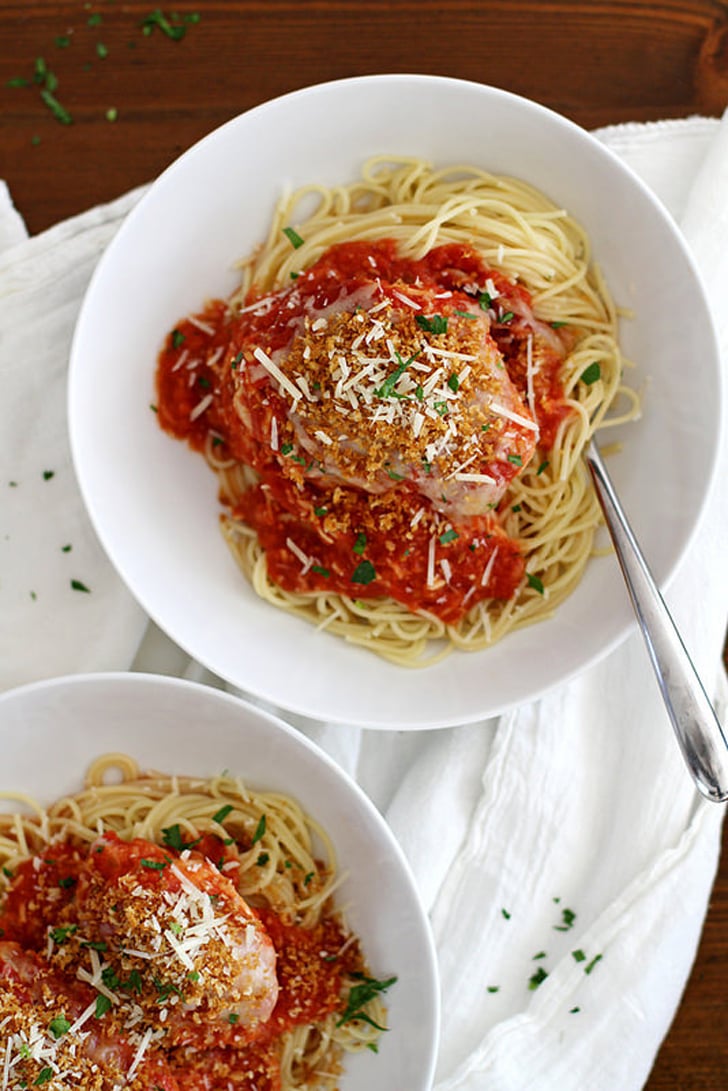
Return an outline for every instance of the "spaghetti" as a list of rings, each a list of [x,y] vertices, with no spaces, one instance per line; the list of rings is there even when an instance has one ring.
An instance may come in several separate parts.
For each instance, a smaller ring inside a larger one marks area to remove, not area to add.
[[[140,772],[132,758],[112,753],[93,762],[83,791],[44,808],[26,796],[10,795],[18,810],[0,817],[0,1070],[9,1089],[45,1084],[53,1091],[72,1087],[175,1091],[286,1091],[337,1088],[343,1054],[375,1046],[387,1019],[382,996],[395,979],[379,981],[369,976],[357,938],[348,929],[331,896],[340,880],[330,838],[291,797],[251,790],[228,773],[208,780]]]
[[[640,411],[636,394],[623,383],[615,306],[590,257],[588,238],[575,220],[526,183],[467,167],[433,170],[421,160],[369,160],[359,181],[345,188],[305,187],[280,202],[264,245],[242,265],[241,287],[228,302],[214,301],[171,331],[157,365],[158,416],[161,427],[203,452],[220,479],[223,535],[259,596],[398,663],[419,667],[457,648],[481,650],[517,627],[543,619],[574,589],[591,554],[600,512],[580,456],[594,431],[633,419]]]

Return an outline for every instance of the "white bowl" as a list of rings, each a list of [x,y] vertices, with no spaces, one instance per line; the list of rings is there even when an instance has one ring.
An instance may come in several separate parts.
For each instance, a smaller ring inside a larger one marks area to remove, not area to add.
[[[197,776],[217,775],[223,768],[240,775],[248,786],[294,796],[332,837],[340,871],[347,875],[336,896],[346,905],[349,924],[359,937],[374,976],[398,975],[397,984],[386,993],[390,1031],[381,1038],[377,1056],[368,1051],[347,1058],[340,1091],[363,1091],[372,1087],[428,1091],[433,1076],[439,1025],[439,996],[435,954],[429,926],[405,857],[384,820],[359,787],[327,756],[290,727],[234,697],[214,689],[181,680],[129,673],[63,677],[26,686],[0,694],[0,747],[3,757],[0,779],[0,810],[7,810],[1,790],[26,791],[45,804],[81,788],[84,772],[93,758],[107,752],[127,752],[144,768]]]
[[[609,557],[591,563],[578,589],[549,621],[517,632],[486,652],[454,654],[440,664],[412,674],[259,601],[236,567],[219,532],[216,481],[201,457],[161,432],[150,412],[157,352],[173,323],[211,296],[225,296],[236,286],[235,262],[264,238],[275,201],[285,187],[316,181],[328,184],[352,181],[366,158],[377,153],[419,155],[439,165],[466,162],[530,181],[582,222],[618,303],[636,312],[623,331],[624,352],[639,364],[634,383],[646,383],[643,420],[629,430],[624,454],[612,462],[616,485],[659,584],[669,582],[692,538],[707,492],[718,449],[721,377],[715,338],[703,292],[685,244],[664,208],[622,163],[584,130],[537,104],[483,85],[430,76],[396,75],[364,77],[320,85],[276,99],[233,119],[191,148],[157,180],[128,218],[100,262],[83,304],[72,349],[69,403],[72,450],[82,492],[98,535],[114,565],[146,611],[190,655],[246,693],[309,717],[392,729],[436,727],[478,720],[540,694],[588,666],[617,645],[632,627],[632,613],[615,564]]]

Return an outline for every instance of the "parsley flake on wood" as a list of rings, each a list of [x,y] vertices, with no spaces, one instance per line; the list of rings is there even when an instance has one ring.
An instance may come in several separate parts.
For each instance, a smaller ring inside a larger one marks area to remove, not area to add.
[[[176,16],[167,17],[160,8],[156,8],[149,15],[145,17],[141,24],[142,31],[145,36],[151,35],[154,30],[158,29],[171,40],[180,41],[186,35],[186,26],[184,22],[178,22]],[[194,17],[189,17],[185,22],[199,22],[199,14]]]

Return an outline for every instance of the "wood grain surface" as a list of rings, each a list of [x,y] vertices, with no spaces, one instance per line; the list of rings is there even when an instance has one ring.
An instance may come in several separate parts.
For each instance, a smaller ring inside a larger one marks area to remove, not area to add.
[[[535,99],[589,128],[614,123],[704,114],[718,116],[728,103],[728,3],[702,0],[665,0],[655,3],[626,0],[499,0],[369,0],[273,0],[178,3],[158,9],[151,3],[90,2],[57,3],[46,0],[4,0],[0,5],[0,171],[31,234],[152,179],[189,145],[220,123],[273,96],[323,80],[380,72],[408,71],[447,75],[493,84]],[[728,834],[699,950],[682,1003],[646,1086],[649,1091],[728,1091]]]

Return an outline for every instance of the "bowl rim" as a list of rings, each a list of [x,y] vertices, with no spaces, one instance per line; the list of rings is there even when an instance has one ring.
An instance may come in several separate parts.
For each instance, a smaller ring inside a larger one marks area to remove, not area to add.
[[[253,118],[281,108],[287,102],[335,93],[340,89],[405,84],[427,88],[464,88],[482,96],[512,102],[568,132],[629,180],[647,202],[681,258],[703,303],[712,362],[720,360],[717,333],[700,271],[686,240],[660,199],[629,165],[592,133],[552,109],[517,93],[476,81],[447,76],[400,72],[356,75],[319,82],[284,93],[256,105],[223,122],[189,146],[160,173],[121,225],[113,242],[132,229],[151,192],[156,192],[181,170],[190,157],[198,155],[208,142],[224,139],[223,134]],[[601,640],[588,657],[559,672],[558,676],[515,699],[509,697],[491,705],[459,710],[449,718],[440,711],[428,721],[421,713],[408,719],[387,720],[379,713],[351,717],[319,707],[313,707],[310,700],[298,703],[289,696],[284,700],[277,694],[231,677],[208,649],[196,648],[190,637],[176,634],[172,637],[182,648],[214,673],[220,673],[253,697],[274,703],[308,719],[326,719],[381,730],[435,729],[477,720],[504,712],[522,700],[536,699],[604,659],[636,629],[636,621],[628,609],[608,637]],[[718,464],[727,424],[724,391],[726,380],[719,366],[714,367],[718,394],[709,410],[714,415],[711,450],[706,458],[707,471],[701,483],[694,516],[679,549],[675,549],[657,574],[657,582],[663,590],[672,584],[695,540],[717,482]],[[71,347],[68,394],[69,416],[73,420],[74,377],[78,367],[79,346],[86,309],[94,287],[106,266],[104,254],[94,270],[78,316]],[[170,631],[146,592],[131,581],[126,584],[145,610],[164,631]],[[94,527],[104,546],[107,538],[86,500],[86,490],[83,484],[81,490]],[[83,480],[73,428],[70,445],[79,483]],[[125,564],[117,569],[127,583]],[[107,549],[110,559],[116,551]]]

